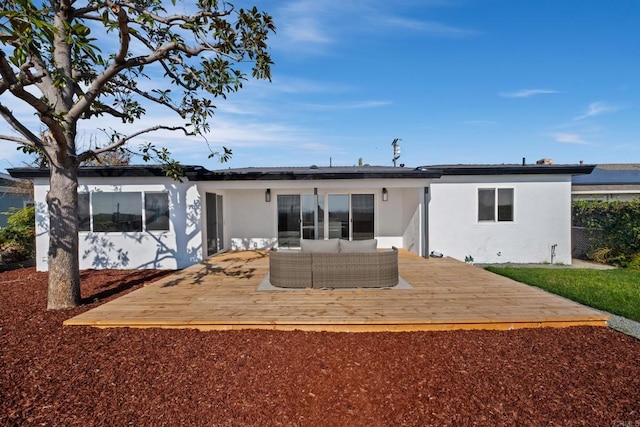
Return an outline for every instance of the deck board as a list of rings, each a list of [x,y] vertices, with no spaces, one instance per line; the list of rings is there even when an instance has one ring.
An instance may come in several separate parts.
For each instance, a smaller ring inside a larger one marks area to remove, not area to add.
[[[449,258],[424,259],[401,249],[399,257],[399,273],[414,289],[264,290],[255,290],[268,271],[268,253],[259,251],[231,252],[212,257],[202,263],[183,270],[66,321],[65,325],[87,325],[99,327],[140,327],[195,328],[203,330],[264,329],[330,331],[409,331],[465,329],[506,329],[540,327],[561,327],[581,325],[606,326],[607,317],[601,313],[568,300]]]

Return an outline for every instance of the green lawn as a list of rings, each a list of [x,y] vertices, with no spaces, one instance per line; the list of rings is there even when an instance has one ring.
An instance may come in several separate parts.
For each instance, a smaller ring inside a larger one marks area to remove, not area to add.
[[[629,270],[604,270],[561,268],[542,268],[486,267],[490,271],[508,277],[520,282],[535,286],[586,305],[628,318],[640,322],[640,272]]]

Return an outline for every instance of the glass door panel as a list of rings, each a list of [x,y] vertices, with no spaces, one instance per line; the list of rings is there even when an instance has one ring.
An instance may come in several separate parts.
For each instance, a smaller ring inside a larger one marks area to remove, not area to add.
[[[216,244],[218,252],[224,249],[223,219],[223,195],[216,195]]]
[[[278,245],[281,247],[300,247],[301,229],[301,199],[300,195],[277,195],[278,213]]]
[[[352,239],[357,240],[374,239],[374,194],[354,194],[351,196],[352,226]]]
[[[325,217],[324,196],[318,194],[317,199],[316,232],[316,239],[323,240],[325,236]]]
[[[214,193],[206,193],[206,212],[207,216],[206,221],[207,243],[207,255],[212,255],[222,250],[223,248],[223,219],[222,196]]]
[[[317,213],[315,195],[302,195],[302,239],[315,239],[316,231],[316,219]]]
[[[349,195],[328,195],[328,213],[329,231],[328,229],[329,238],[336,238],[349,239]]]
[[[302,195],[302,239],[324,239],[324,197],[320,195]]]

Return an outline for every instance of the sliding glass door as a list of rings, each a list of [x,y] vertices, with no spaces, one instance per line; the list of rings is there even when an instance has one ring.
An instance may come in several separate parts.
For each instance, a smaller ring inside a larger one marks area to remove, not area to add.
[[[359,240],[374,239],[374,194],[352,194],[351,199],[352,225],[352,240]]]
[[[223,197],[214,193],[206,193],[206,210],[207,216],[206,220],[207,238],[207,255],[212,255],[222,250],[224,238],[223,233]]]
[[[370,239],[374,238],[374,194],[330,194],[326,196],[313,194],[315,195],[277,195],[278,213],[278,246],[283,247],[300,247],[300,239],[313,239],[336,238],[358,240]]]
[[[277,195],[278,221],[278,245],[281,247],[299,247],[301,235],[301,216],[300,195]]]

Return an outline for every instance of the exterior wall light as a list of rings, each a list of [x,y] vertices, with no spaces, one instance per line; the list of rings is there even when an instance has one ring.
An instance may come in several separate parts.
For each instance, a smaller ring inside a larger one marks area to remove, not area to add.
[[[388,202],[388,192],[387,188],[383,188],[382,191],[382,201],[386,202],[387,200]]]
[[[268,187],[265,192],[265,202],[271,202],[271,191]]]

